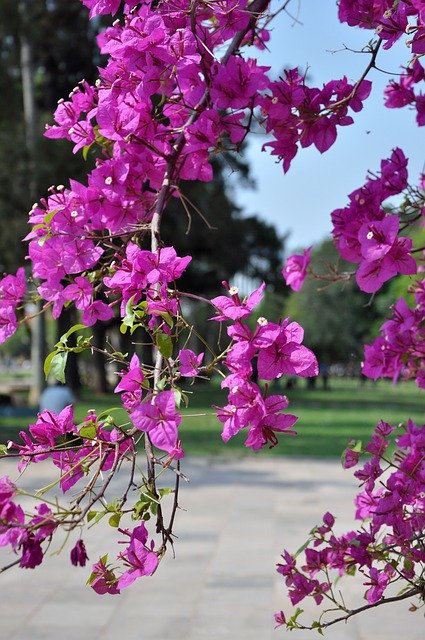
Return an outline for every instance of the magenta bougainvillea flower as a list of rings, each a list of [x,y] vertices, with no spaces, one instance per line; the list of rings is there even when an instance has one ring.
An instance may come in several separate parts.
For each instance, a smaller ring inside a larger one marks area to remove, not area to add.
[[[223,283],[229,291],[229,296],[219,296],[211,299],[211,303],[217,308],[218,314],[211,319],[218,321],[237,320],[249,316],[252,311],[262,300],[265,288],[265,283],[263,283],[245,299],[240,297],[238,288],[234,286],[230,287],[227,283]]]
[[[153,397],[151,402],[143,402],[138,408],[131,412],[131,418],[134,424],[139,430],[147,433],[155,446],[169,453],[171,453],[176,447],[178,439],[178,430],[181,420],[181,415],[176,412],[174,391],[164,391],[158,393]]]
[[[192,377],[197,375],[202,362],[204,356],[203,352],[198,355],[189,349],[182,349],[179,353],[178,358],[180,362],[180,375],[184,377]]]
[[[89,578],[88,583],[94,591],[100,595],[103,595],[107,593],[111,595],[115,595],[120,593],[117,583],[118,580],[113,571],[109,569],[106,563],[107,558],[105,557],[98,560],[100,561],[92,566],[92,572]]]
[[[283,276],[287,285],[291,287],[292,290],[299,291],[302,287],[307,274],[307,271],[311,261],[311,255],[312,247],[310,247],[304,251],[302,255],[298,254],[292,255],[288,258],[282,271]]]
[[[86,550],[83,540],[79,538],[70,553],[70,557],[71,563],[75,566],[85,566],[88,559],[89,559]]]
[[[130,532],[127,531],[123,532],[130,536],[130,541],[126,549],[120,555],[120,557],[128,568],[120,577],[117,584],[118,590],[129,586],[138,578],[152,575],[155,571],[159,562],[157,554],[153,550],[153,541],[151,541],[151,547],[147,546],[148,538],[148,532],[144,523],[142,523]]]

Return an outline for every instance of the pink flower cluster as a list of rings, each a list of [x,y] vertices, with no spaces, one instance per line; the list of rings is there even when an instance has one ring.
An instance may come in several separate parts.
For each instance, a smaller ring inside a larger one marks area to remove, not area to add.
[[[227,328],[227,332],[232,341],[224,362],[230,373],[222,382],[222,387],[229,389],[228,404],[218,411],[217,417],[224,424],[222,438],[226,442],[244,428],[248,428],[248,435],[244,445],[257,451],[270,442],[271,447],[276,445],[278,441],[275,432],[296,433],[289,430],[297,420],[297,416],[281,413],[288,405],[287,397],[280,395],[267,396],[267,390],[263,394],[258,385],[250,380],[255,359],[259,378],[268,381],[279,378],[283,375],[314,376],[318,374],[317,360],[311,350],[302,345],[303,337],[303,330],[298,324],[287,319],[278,324],[259,318],[254,333],[244,321],[261,301],[265,286],[263,284],[245,299],[241,299],[236,287],[230,287],[228,296],[219,296],[211,300],[218,313],[213,319],[219,321],[230,320],[234,322]]]
[[[385,12],[391,9],[393,5],[393,0],[340,0],[338,8],[338,15],[340,22],[345,22],[350,26],[358,26],[367,29],[376,29]]]
[[[41,503],[36,506],[34,515],[28,518],[19,504],[15,502],[17,488],[7,475],[0,478],[0,546],[10,546],[15,554],[20,555],[19,566],[23,568],[34,568],[42,563],[44,553],[42,547],[43,542],[50,539],[59,523],[55,519],[51,510],[46,503]]]
[[[425,54],[425,10],[422,0],[400,0],[397,4],[393,3],[392,7],[385,11],[376,28],[376,32],[385,43],[383,48],[388,49],[401,37],[408,33],[413,33],[411,40],[407,42],[411,47],[412,54],[417,56]],[[413,19],[409,24],[409,18]]]
[[[107,471],[134,448],[131,439],[121,437],[121,433],[115,428],[110,431],[97,421],[96,417],[93,412],[87,416],[79,429],[74,422],[72,406],[68,406],[58,414],[47,410],[38,414],[36,423],[29,426],[29,433],[21,430],[20,434],[23,444],[10,443],[18,451],[20,459],[18,469],[21,473],[31,463],[37,463],[49,458],[60,471],[60,486],[64,493],[74,486],[88,471],[92,465],[99,462],[101,471]],[[84,446],[79,446],[78,441],[79,436],[84,438]]]
[[[26,280],[23,268],[19,268],[15,276],[9,274],[0,280],[0,343],[4,342],[12,335],[13,335],[18,327],[18,320],[16,314],[16,309],[23,299],[26,292]]]
[[[388,108],[401,108],[405,106],[412,105],[416,110],[416,121],[419,126],[425,126],[425,95],[421,92],[415,92],[415,85],[425,80],[425,70],[419,59],[415,58],[410,66],[406,68],[397,80],[391,80],[385,90],[385,106]]]
[[[273,133],[275,141],[265,143],[263,150],[270,146],[272,154],[283,160],[283,170],[287,171],[298,151],[298,145],[304,148],[314,145],[322,153],[328,150],[337,139],[337,126],[346,126],[353,123],[353,118],[348,115],[348,107],[355,112],[362,110],[364,100],[369,96],[372,82],[365,80],[355,87],[348,82],[346,77],[326,83],[322,89],[308,87],[296,68],[285,72],[286,79],[270,83],[269,87],[270,93],[259,98],[257,103],[261,106],[266,131]]]
[[[399,148],[393,150],[390,158],[382,161],[380,175],[368,178],[364,186],[349,194],[349,203],[345,208],[332,211],[333,233],[338,251],[344,259],[359,264],[356,274],[356,280],[360,289],[370,293],[379,290],[384,283],[399,273],[407,275],[415,274],[417,270],[416,262],[411,254],[412,240],[407,237],[399,236],[400,224],[398,215],[386,213],[383,204],[388,197],[401,193],[407,186],[407,159]]]
[[[153,445],[169,454],[169,459],[180,459],[185,455],[181,447],[178,432],[178,428],[181,422],[181,414],[177,412],[174,390],[160,391],[155,394],[149,393],[143,399],[143,384],[145,377],[138,356],[133,354],[129,367],[121,372],[121,380],[115,388],[116,393],[121,392],[121,402],[128,412],[133,423],[138,430],[148,435]],[[180,376],[196,376],[203,354],[197,356],[190,350],[181,350],[179,354],[180,366]]]
[[[115,595],[120,593],[120,590],[129,586],[139,577],[148,576],[152,575],[155,571],[159,562],[157,554],[153,551],[154,545],[153,539],[147,546],[148,538],[148,532],[143,521],[139,526],[135,527],[132,531],[120,529],[120,532],[128,537],[129,539],[126,549],[120,553],[117,559],[122,561],[126,570],[118,577],[112,569],[107,565],[107,556],[102,557],[92,568],[92,572],[89,578],[88,582],[95,592],[101,595],[108,594]]]
[[[114,276],[104,278],[104,283],[121,301],[121,314],[125,316],[127,303],[131,300],[135,307],[145,294],[147,305],[147,311],[152,316],[150,326],[153,330],[157,324],[156,320],[163,312],[175,316],[179,307],[176,298],[170,296],[167,285],[180,277],[191,260],[190,255],[179,259],[173,247],[164,247],[159,249],[157,253],[141,249],[135,244],[130,242],[127,246],[125,258],[116,264]]]
[[[400,38],[407,33],[413,33],[413,37],[408,43],[412,48],[412,54],[417,55],[425,54],[425,10],[422,0],[400,0],[396,3],[392,0],[340,0],[338,14],[341,22],[345,22],[349,25],[374,30],[384,42],[384,49],[388,49]]]
[[[416,308],[410,308],[403,297],[393,305],[392,316],[381,326],[380,335],[371,345],[365,347],[365,361],[363,365],[363,374],[370,378],[375,379],[386,377],[392,378],[395,383],[400,377],[407,379],[415,379],[420,388],[425,388],[425,329],[423,321],[425,316],[425,283],[423,279],[414,286],[414,291],[416,304]]]
[[[399,451],[389,460],[388,448],[396,429],[385,422],[379,422],[370,441],[362,450],[355,442],[346,452],[344,459],[344,468],[356,466],[362,453],[370,454],[370,459],[354,473],[364,488],[355,499],[356,510],[355,518],[362,523],[360,529],[337,536],[333,530],[335,519],[329,512],[325,514],[322,524],[314,528],[304,552],[303,564],[299,564],[299,559],[285,550],[276,570],[284,577],[293,606],[309,595],[318,604],[322,603],[324,593],[337,606],[346,611],[346,603],[340,603],[332,588],[334,579],[328,571],[335,570],[338,576],[351,575],[357,572],[363,575],[366,588],[364,596],[369,604],[375,604],[383,598],[389,584],[399,580],[407,580],[413,593],[420,595],[423,585],[422,578],[425,567],[425,552],[421,541],[425,524],[425,425],[417,426],[410,421],[398,431],[395,440]],[[284,615],[278,624],[285,624],[286,620]]]
[[[359,26],[366,29],[374,29],[384,43],[382,48],[387,49],[391,48],[396,41],[408,34],[413,36],[405,43],[411,47],[412,61],[397,81],[391,80],[385,91],[385,105],[389,108],[400,108],[407,105],[413,105],[418,113],[416,118],[418,126],[423,126],[425,122],[425,98],[422,92],[415,94],[414,85],[424,80],[424,70],[419,58],[425,53],[425,8],[422,0],[402,0],[398,2],[391,0],[340,0],[339,5],[339,18],[341,22],[346,22],[351,26]]]

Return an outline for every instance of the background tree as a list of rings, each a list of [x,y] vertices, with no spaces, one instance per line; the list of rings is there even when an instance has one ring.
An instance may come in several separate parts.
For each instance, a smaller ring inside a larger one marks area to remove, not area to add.
[[[27,232],[27,213],[32,204],[29,188],[28,154],[22,152],[25,148],[20,49],[20,35],[24,29],[32,47],[37,118],[37,161],[35,169],[39,192],[45,193],[51,184],[62,184],[71,173],[77,179],[83,177],[87,167],[80,155],[70,156],[68,145],[60,140],[56,145],[43,138],[44,123],[49,119],[57,101],[68,93],[83,78],[93,82],[96,74],[96,65],[100,60],[95,41],[96,30],[101,25],[100,20],[94,25],[87,20],[87,10],[78,3],[67,3],[43,0],[19,3],[11,0],[4,0],[0,7],[0,216],[9,224],[3,224],[0,242],[1,260],[0,270],[14,270],[23,263],[27,247],[19,241]],[[25,14],[25,26],[22,19],[22,10]]]

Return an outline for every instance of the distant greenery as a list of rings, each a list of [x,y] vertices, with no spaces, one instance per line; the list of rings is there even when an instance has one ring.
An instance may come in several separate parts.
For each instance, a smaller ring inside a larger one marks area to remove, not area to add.
[[[331,380],[331,390],[306,390],[304,381],[300,381],[298,388],[289,391],[290,405],[288,411],[300,416],[297,426],[299,436],[281,436],[279,445],[270,451],[266,450],[259,455],[283,455],[317,457],[339,457],[350,438],[366,440],[379,419],[391,420],[393,425],[410,417],[416,422],[423,423],[423,403],[419,391],[414,384],[392,385],[388,380],[375,383],[368,381],[362,386],[358,380]],[[181,431],[183,445],[187,455],[254,455],[243,447],[244,434],[240,434],[226,445],[221,442],[221,426],[214,415],[211,405],[226,403],[226,394],[216,387],[200,385],[196,387],[196,393],[191,401],[190,409],[185,410]],[[76,407],[76,420],[81,421],[91,407],[99,412],[112,407],[116,398],[111,394],[96,397],[88,393]],[[10,417],[0,416],[0,440],[17,439],[19,431],[31,422],[31,417]],[[123,410],[112,413],[117,421],[127,419]],[[270,392],[284,392],[282,388]]]

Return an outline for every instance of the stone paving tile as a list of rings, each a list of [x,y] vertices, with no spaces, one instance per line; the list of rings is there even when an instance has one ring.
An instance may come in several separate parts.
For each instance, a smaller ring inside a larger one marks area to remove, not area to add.
[[[190,485],[182,484],[181,510],[177,515],[176,560],[167,555],[155,577],[139,581],[119,596],[99,596],[84,586],[89,570],[71,567],[67,550],[59,557],[49,557],[36,571],[13,569],[0,577],[0,640],[164,640],[169,637],[175,640],[274,640],[289,636],[286,631],[273,629],[273,612],[285,607],[284,585],[273,569],[283,547],[296,551],[331,503],[333,512],[339,516],[336,527],[340,532],[352,526],[354,483],[352,477],[335,462],[253,457],[237,459],[196,459],[185,461],[185,472],[190,478]],[[425,636],[423,616],[408,614],[408,604],[402,603],[397,608],[383,607],[362,618],[354,618],[346,625],[330,628],[325,635],[328,640],[423,640]],[[103,524],[84,535],[92,562],[102,552],[112,549],[121,534]],[[45,465],[32,466],[28,479],[30,489],[51,481]],[[361,580],[346,582],[349,601],[360,603],[362,588]],[[309,632],[293,633],[294,640],[312,640]],[[14,476],[9,461],[4,461],[2,472]],[[5,552],[0,549],[0,564],[8,562]],[[306,611],[318,616],[313,606],[305,606]],[[123,485],[118,482],[114,489],[118,495]]]

